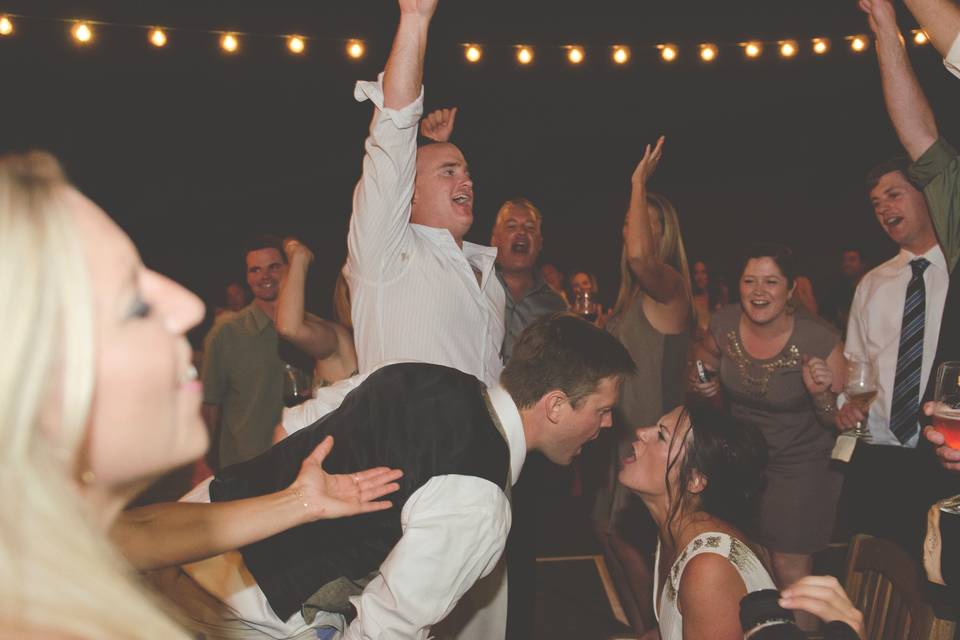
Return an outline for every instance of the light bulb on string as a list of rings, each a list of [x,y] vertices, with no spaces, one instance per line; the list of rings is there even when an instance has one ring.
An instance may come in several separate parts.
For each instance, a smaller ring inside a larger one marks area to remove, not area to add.
[[[305,42],[302,36],[292,35],[287,38],[287,47],[290,52],[296,55],[301,54],[305,51]]]
[[[676,60],[678,56],[678,50],[675,44],[662,44],[657,46],[660,51],[661,59],[666,62],[672,62]]]
[[[618,45],[613,48],[612,58],[615,63],[620,65],[624,64],[629,61],[630,56],[630,52],[628,48],[622,45]]]
[[[0,16],[0,36],[8,36],[12,34],[14,30],[13,24],[8,16]]]
[[[567,55],[568,61],[572,64],[576,65],[581,63],[584,59],[584,52],[582,47],[576,46],[569,46]]]
[[[851,48],[854,52],[859,53],[863,52],[867,48],[868,44],[868,40],[866,36],[858,35],[850,38],[850,43]]]
[[[913,41],[917,46],[921,46],[925,45],[930,41],[927,35],[922,29],[918,29],[913,31]]]
[[[465,50],[464,55],[468,62],[474,63],[479,62],[482,57],[482,49],[478,45],[470,44],[465,46]]]
[[[781,57],[786,58],[792,58],[796,55],[798,51],[798,47],[796,42],[792,40],[781,41],[780,45],[779,50]]]
[[[233,54],[239,50],[239,41],[236,35],[228,32],[221,37],[220,42],[221,49],[227,53]]]
[[[829,39],[825,38],[815,38],[812,42],[812,48],[813,52],[817,55],[823,55],[829,52],[830,47],[830,43]]]
[[[713,62],[716,58],[718,54],[717,48],[714,44],[705,43],[700,46],[700,56],[703,61],[708,63]]]
[[[757,58],[761,55],[763,46],[760,42],[752,41],[743,44],[744,54],[749,58],[753,59]]]
[[[522,65],[529,65],[533,60],[533,52],[531,48],[527,46],[519,46],[516,54],[516,58],[518,62]]]
[[[82,45],[85,45],[91,42],[93,38],[93,31],[87,22],[76,22],[71,30],[71,34],[76,42]]]
[[[164,47],[167,43],[167,37],[164,31],[159,28],[154,28],[150,30],[148,38],[149,42],[155,47],[160,48]]]
[[[365,46],[362,40],[353,39],[348,42],[346,51],[349,57],[356,60],[362,58],[365,52]]]

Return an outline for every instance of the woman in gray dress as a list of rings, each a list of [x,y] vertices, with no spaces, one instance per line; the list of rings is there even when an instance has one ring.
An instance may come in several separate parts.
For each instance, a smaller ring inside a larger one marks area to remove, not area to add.
[[[741,303],[728,305],[712,316],[709,333],[698,347],[698,357],[712,378],[700,383],[695,367],[689,375],[695,391],[706,397],[716,397],[721,389],[735,419],[756,426],[765,437],[769,449],[768,484],[761,498],[757,539],[770,549],[774,576],[781,589],[811,573],[812,554],[826,546],[832,532],[842,477],[830,467],[830,454],[834,439],[831,393],[841,390],[845,365],[841,343],[834,328],[791,302],[796,287],[791,250],[774,244],[753,247],[746,255],[739,283]]]
[[[666,198],[648,192],[646,186],[661,157],[664,139],[660,138],[654,147],[648,146],[632,177],[631,199],[623,230],[624,245],[621,260],[621,282],[618,297],[606,328],[624,344],[637,364],[638,373],[623,382],[612,431],[615,442],[608,451],[606,483],[597,496],[594,513],[594,521],[613,577],[623,597],[626,613],[639,633],[653,627],[651,558],[656,539],[656,527],[640,500],[616,481],[617,474],[637,427],[654,423],[663,415],[682,403],[686,386],[685,379],[693,316],[688,266],[676,211]]]

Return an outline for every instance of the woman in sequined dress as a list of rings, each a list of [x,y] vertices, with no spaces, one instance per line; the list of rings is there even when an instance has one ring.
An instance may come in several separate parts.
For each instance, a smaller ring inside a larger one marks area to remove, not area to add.
[[[744,261],[739,284],[741,303],[728,305],[712,316],[709,332],[696,350],[712,380],[699,382],[695,366],[689,375],[695,391],[705,397],[717,397],[720,392],[736,421],[757,427],[764,436],[770,452],[766,488],[761,499],[757,528],[757,540],[770,549],[774,577],[782,589],[811,572],[812,554],[826,546],[831,537],[842,476],[830,466],[830,454],[835,436],[831,429],[833,414],[832,393],[841,390],[845,365],[839,338],[834,328],[790,302],[796,286],[792,254],[785,246],[764,245],[751,248]],[[813,619],[797,619],[804,627],[815,624]]]

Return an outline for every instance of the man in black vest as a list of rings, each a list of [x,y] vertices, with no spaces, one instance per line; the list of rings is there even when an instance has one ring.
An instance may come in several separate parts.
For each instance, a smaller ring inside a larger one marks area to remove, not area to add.
[[[472,623],[453,608],[472,585],[492,571],[503,550],[510,524],[509,487],[518,477],[527,451],[538,450],[554,463],[569,464],[585,444],[609,425],[622,378],[635,370],[632,360],[617,339],[579,318],[562,312],[534,322],[520,337],[498,386],[488,389],[474,377],[451,368],[423,363],[393,364],[374,372],[330,414],[291,435],[261,456],[223,470],[208,487],[213,502],[256,496],[291,485],[304,459],[325,436],[334,435],[337,445],[324,464],[330,473],[383,465],[404,470],[399,491],[392,495],[393,509],[352,518],[306,524],[230,554],[187,566],[173,596],[209,638],[253,637],[255,631],[275,637],[411,638],[448,637]],[[498,629],[489,630],[487,638],[503,637],[505,610]]]

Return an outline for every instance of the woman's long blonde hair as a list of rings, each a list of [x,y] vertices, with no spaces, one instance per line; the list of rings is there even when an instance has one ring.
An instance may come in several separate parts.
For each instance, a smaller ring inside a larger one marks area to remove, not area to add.
[[[0,295],[6,309],[0,314],[0,334],[4,341],[0,363],[0,568],[0,629],[62,634],[85,638],[184,638],[188,637],[141,586],[138,577],[107,541],[105,533],[84,506],[78,490],[82,452],[87,441],[95,375],[94,313],[91,285],[82,242],[65,198],[69,187],[56,160],[44,152],[0,157]]]
[[[686,252],[681,234],[678,216],[675,209],[668,199],[659,194],[651,193],[647,195],[647,203],[660,218],[662,233],[658,250],[658,257],[660,261],[673,267],[682,277],[688,300],[692,302],[690,275]],[[626,247],[623,247],[620,263],[620,284],[617,298],[611,316],[618,317],[627,310],[641,288],[629,266]],[[693,311],[691,306],[691,319]]]

